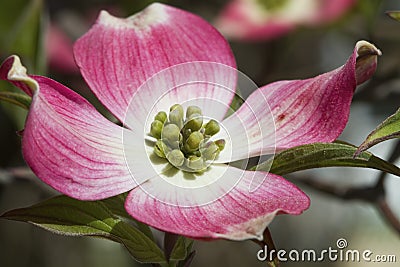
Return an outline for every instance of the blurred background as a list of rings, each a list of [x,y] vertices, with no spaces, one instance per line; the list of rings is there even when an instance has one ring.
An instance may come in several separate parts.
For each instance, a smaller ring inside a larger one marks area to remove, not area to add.
[[[230,41],[239,69],[260,85],[283,79],[305,79],[333,69],[343,64],[352,52],[356,42],[362,39],[370,41],[383,51],[383,55],[379,59],[378,70],[372,80],[357,89],[352,107],[350,121],[340,139],[358,145],[384,119],[395,112],[400,105],[400,23],[388,17],[384,12],[390,10],[400,10],[400,0],[332,1],[317,0],[320,7],[302,17],[306,6],[287,14],[279,11],[275,1],[260,0],[263,4],[257,7],[270,11],[262,13],[252,6],[247,13],[235,18],[230,17],[230,10],[234,9],[237,2],[251,2],[255,1],[204,0],[172,0],[163,2],[196,13],[220,28]],[[0,0],[0,61],[14,53],[20,55],[29,72],[48,76],[72,88],[89,99],[104,115],[109,116],[93,96],[80,76],[72,55],[72,43],[87,31],[96,19],[99,10],[106,9],[112,14],[124,17],[140,10],[153,1],[143,0],[68,0]],[[312,203],[310,209],[300,216],[279,216],[273,222],[270,229],[277,248],[292,249],[312,249],[320,250],[336,246],[336,239],[345,238],[351,249],[369,249],[376,254],[397,254],[397,263],[369,263],[373,266],[397,266],[400,259],[400,235],[383,218],[374,205],[359,201],[346,201],[323,193],[301,182],[301,178],[314,178],[340,188],[357,187],[374,184],[380,174],[376,171],[350,168],[333,168],[300,172],[286,177],[299,186],[310,196]],[[27,224],[0,220],[0,266],[39,266],[76,267],[91,266],[139,266],[120,245],[104,240],[58,236]],[[22,130],[26,114],[25,110],[2,101],[0,106],[0,212],[30,205],[57,194],[31,174],[22,159],[18,131]],[[257,260],[256,254],[260,247],[252,242],[235,242],[221,241],[205,242],[197,241],[195,245],[197,252],[193,266],[267,266]],[[396,216],[400,219],[400,179],[389,175],[385,181],[387,201]],[[388,160],[397,143],[396,139],[370,149],[376,155]],[[282,266],[370,266],[365,262],[309,263],[287,263]],[[269,21],[262,16],[266,15],[283,21],[279,30],[268,28]],[[325,2],[344,2],[340,8],[331,6],[324,8]],[[15,90],[7,84],[0,81],[0,90]],[[253,17],[260,18],[254,25]]]

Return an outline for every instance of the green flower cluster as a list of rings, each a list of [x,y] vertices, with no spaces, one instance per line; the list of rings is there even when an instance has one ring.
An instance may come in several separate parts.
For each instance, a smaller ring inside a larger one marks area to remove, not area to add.
[[[163,110],[157,113],[151,125],[150,131],[150,135],[157,139],[154,148],[154,153],[161,158],[165,158],[174,166],[185,171],[192,172],[200,172],[205,170],[208,165],[207,163],[214,160],[225,147],[225,140],[221,139],[216,141],[211,141],[210,138],[221,130],[218,122],[214,120],[210,120],[205,122],[200,108],[196,106],[189,106],[184,114],[183,106],[176,104],[171,107],[168,115]]]

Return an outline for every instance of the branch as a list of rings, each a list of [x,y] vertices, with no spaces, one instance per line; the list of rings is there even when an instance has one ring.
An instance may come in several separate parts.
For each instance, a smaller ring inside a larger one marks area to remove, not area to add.
[[[329,195],[340,199],[347,200],[360,200],[372,203],[375,203],[385,195],[383,187],[371,186],[367,186],[359,188],[349,187],[351,188],[343,188],[332,185],[327,183],[321,182],[314,178],[308,179],[302,178],[298,181],[312,188]]]
[[[393,163],[400,157],[400,140],[398,140],[394,148],[391,153],[390,158],[389,156],[388,162]],[[384,183],[386,176],[387,178],[387,173],[382,171],[378,179],[376,186],[381,186],[382,188]]]
[[[378,210],[381,214],[384,220],[400,235],[400,221],[393,212],[387,203],[385,199],[385,191],[383,185],[383,178],[379,179],[375,186],[369,186],[358,188],[350,187],[352,188],[340,188],[336,186],[318,181],[315,177],[311,179],[300,179],[300,182],[303,183],[312,188],[329,195],[343,200],[360,200],[365,201],[374,205]]]
[[[20,166],[22,167],[16,167],[4,169],[0,169],[0,187],[8,185],[6,184],[15,183],[25,183],[23,182],[33,183],[37,185],[40,190],[40,193],[43,194],[43,197],[48,197],[52,195],[54,195],[55,191],[50,187],[40,181],[37,177],[31,170],[31,169],[25,166]]]
[[[264,249],[264,246],[267,246],[268,250],[267,251],[268,255],[265,255],[267,260],[267,263],[269,267],[279,267],[280,265],[280,263],[277,257],[277,254],[272,252],[277,251],[270,232],[268,228],[267,227],[264,231],[263,236],[263,240],[261,241],[254,239],[252,241],[259,245],[262,248],[260,249]],[[272,258],[274,259],[271,261],[268,260]]]
[[[27,167],[13,167],[15,168],[1,169],[0,170],[0,182],[9,182],[15,179],[31,180],[35,180],[36,178],[35,174]]]
[[[400,222],[399,220],[393,212],[392,210],[385,199],[381,199],[381,200],[377,202],[377,205],[378,209],[387,223],[400,235]]]

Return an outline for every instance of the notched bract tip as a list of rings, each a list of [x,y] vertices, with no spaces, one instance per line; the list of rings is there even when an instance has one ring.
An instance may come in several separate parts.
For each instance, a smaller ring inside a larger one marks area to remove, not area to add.
[[[371,78],[376,69],[377,65],[377,57],[383,54],[377,47],[370,43],[366,41],[359,41],[356,45],[357,58],[356,59],[356,80],[358,85],[363,83]]]
[[[167,21],[168,17],[167,11],[168,7],[164,5],[156,3],[153,3],[146,8],[140,13],[135,14],[127,18],[121,18],[111,15],[108,11],[104,10],[101,11],[98,18],[97,23],[105,26],[110,27],[117,29],[135,29],[141,31],[150,29],[154,25],[160,23],[164,23]]]
[[[357,53],[357,58],[367,56],[373,55],[377,56],[381,56],[382,54],[382,52],[374,45],[366,41],[362,40],[360,41],[358,41],[356,45]]]
[[[27,87],[22,88],[28,95],[32,96],[33,94],[39,87],[38,83],[32,78],[27,74],[27,70],[22,64],[20,58],[16,55],[12,55],[4,61],[0,67],[0,79],[7,80],[16,82],[20,82],[26,85]]]

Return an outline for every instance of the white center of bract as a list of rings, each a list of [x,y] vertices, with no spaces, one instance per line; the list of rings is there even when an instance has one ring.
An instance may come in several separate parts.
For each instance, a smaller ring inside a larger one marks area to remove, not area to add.
[[[232,161],[247,158],[247,153],[241,153],[239,157],[233,155],[233,144],[239,145],[244,148],[249,147],[247,132],[243,123],[246,118],[236,115],[234,120],[242,127],[236,127],[236,123],[229,125],[225,123],[225,117],[236,91],[238,74],[236,69],[222,64],[210,62],[191,62],[173,66],[163,70],[150,78],[137,89],[129,103],[124,122],[128,129],[123,133],[125,159],[134,180],[142,190],[155,199],[172,205],[187,206],[201,205],[209,203],[223,196],[234,188],[243,176],[244,171],[233,168],[226,164]],[[243,88],[257,88],[254,84],[242,83]],[[219,128],[219,132],[214,129]]]

